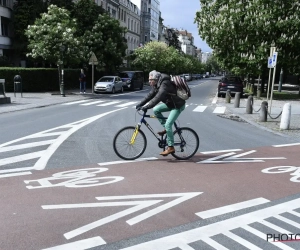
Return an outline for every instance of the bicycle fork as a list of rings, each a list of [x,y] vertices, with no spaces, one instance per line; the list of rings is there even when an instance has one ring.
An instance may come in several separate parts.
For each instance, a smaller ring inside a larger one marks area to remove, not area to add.
[[[134,131],[130,141],[130,145],[133,145],[135,142],[136,137],[138,134],[139,130],[141,126],[141,123],[138,123]]]

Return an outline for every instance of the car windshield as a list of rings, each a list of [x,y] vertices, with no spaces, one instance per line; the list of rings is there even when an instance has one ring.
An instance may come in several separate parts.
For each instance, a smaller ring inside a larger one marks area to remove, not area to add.
[[[225,79],[224,77],[224,82],[229,83],[238,83],[239,81],[237,77],[226,77]]]
[[[100,82],[113,82],[114,80],[114,78],[110,77],[102,77],[102,78],[97,81]]]
[[[118,75],[122,78],[132,78],[133,74],[133,72],[123,72]]]

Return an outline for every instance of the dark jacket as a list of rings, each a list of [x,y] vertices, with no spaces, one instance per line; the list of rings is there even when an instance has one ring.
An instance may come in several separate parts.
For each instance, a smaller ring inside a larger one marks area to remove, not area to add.
[[[175,94],[177,93],[175,85],[171,82],[170,77],[170,76],[165,74],[161,74],[161,76],[158,82],[155,86],[153,86],[151,90],[148,94],[140,104],[142,106],[149,102],[147,106],[148,109],[152,108],[160,102],[160,101],[164,103],[170,108],[175,109],[173,108],[178,109],[182,107],[185,103],[185,100],[184,100],[180,98]]]

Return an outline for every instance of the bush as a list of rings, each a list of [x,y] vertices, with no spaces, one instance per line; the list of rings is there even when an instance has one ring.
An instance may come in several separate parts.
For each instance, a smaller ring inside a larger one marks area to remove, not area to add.
[[[20,75],[22,79],[22,84],[23,92],[40,92],[55,91],[59,91],[60,87],[58,69],[56,68],[16,68],[0,67],[0,78],[5,80],[5,88],[6,92],[14,92],[14,75]],[[80,69],[64,69],[64,84],[65,90],[79,89],[79,79]],[[92,75],[91,71],[86,72],[87,78],[87,88],[92,88],[91,78],[92,80]],[[104,74],[95,70],[94,77],[94,81],[96,81]]]

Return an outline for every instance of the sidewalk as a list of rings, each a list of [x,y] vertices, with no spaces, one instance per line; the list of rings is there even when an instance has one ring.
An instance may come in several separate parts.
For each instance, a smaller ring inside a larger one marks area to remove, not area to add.
[[[271,109],[271,114],[268,113],[267,118],[267,122],[259,122],[260,115],[260,111],[261,103],[267,99],[265,98],[257,99],[255,96],[253,99],[253,110],[252,114],[246,114],[247,98],[240,99],[240,103],[239,108],[234,108],[234,96],[230,103],[226,103],[226,98],[218,98],[217,105],[222,105],[226,106],[227,110],[224,116],[226,118],[234,120],[243,120],[253,125],[280,135],[285,136],[297,138],[300,140],[300,102],[296,100],[272,100],[272,106],[270,100],[268,101],[269,111]],[[283,107],[285,103],[291,103],[291,113],[290,126],[289,130],[281,130],[280,125],[282,117],[283,116],[279,114],[283,111]]]
[[[22,110],[42,107],[54,105],[74,101],[88,99],[93,98],[97,95],[91,93],[91,90],[87,90],[87,94],[80,94],[78,90],[71,90],[65,92],[65,97],[62,97],[59,92],[32,93],[23,93],[23,97],[21,97],[21,93],[16,93],[16,98],[13,93],[6,93],[6,97],[10,97],[12,103],[8,104],[0,104],[0,114],[3,113],[12,112]]]

